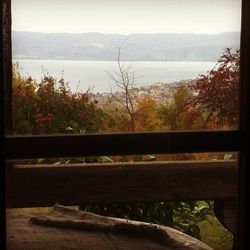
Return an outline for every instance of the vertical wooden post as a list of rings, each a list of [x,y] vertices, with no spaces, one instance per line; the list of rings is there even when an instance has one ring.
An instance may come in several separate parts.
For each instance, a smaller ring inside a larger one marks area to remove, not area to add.
[[[4,97],[3,95],[4,105],[4,122],[5,134],[11,134],[12,130],[12,60],[11,37],[11,0],[2,0],[1,12],[2,32],[1,36],[2,42],[1,51],[2,49],[2,73],[1,71],[2,79],[3,89]]]
[[[0,34],[0,56],[1,60],[0,73],[0,115],[1,129],[0,133],[1,139],[4,142],[5,136],[6,134],[10,134],[12,131],[12,71],[11,36],[11,0],[0,0],[0,27],[1,25]],[[1,153],[0,168],[0,182],[1,186],[0,191],[0,210],[1,232],[0,249],[6,249],[6,230],[5,232],[6,224],[5,201],[5,172],[4,143],[1,146],[0,155]]]
[[[0,227],[3,229],[6,227],[6,223],[5,208],[4,203],[5,205],[5,180],[4,161],[4,149],[3,144],[0,144],[0,167],[0,185],[1,183],[0,192],[0,219],[1,223]],[[3,74],[4,70],[3,63],[1,63],[0,66],[0,120],[1,124],[0,129],[0,142],[4,141],[4,90],[3,83],[4,79]],[[2,34],[3,30],[3,21],[2,17],[3,9],[3,3],[4,2],[0,1],[0,23],[1,27],[0,32],[0,59],[2,62],[3,58],[3,38]],[[1,249],[5,249],[6,245],[5,239],[6,239],[5,231],[6,230],[1,230],[0,241],[0,247]]]
[[[238,197],[239,201],[238,216],[238,233],[235,246],[237,246],[237,249],[250,249],[249,224],[248,226],[247,222],[249,218],[250,208],[248,201],[250,193],[249,178],[249,172],[250,160],[250,104],[249,100],[250,96],[250,73],[249,69],[250,55],[250,15],[249,17],[250,9],[250,0],[242,0],[242,12],[241,47],[241,63],[240,67],[241,75],[241,98],[240,121],[240,132],[244,141],[243,141],[240,149],[239,180],[239,184]]]

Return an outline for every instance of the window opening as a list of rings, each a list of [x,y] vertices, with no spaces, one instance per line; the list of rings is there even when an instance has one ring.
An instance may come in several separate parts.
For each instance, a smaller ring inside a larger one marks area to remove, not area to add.
[[[238,133],[236,131],[232,131],[232,133],[227,133],[223,134],[226,135],[233,136],[230,138],[234,138],[239,139],[240,133],[236,134]],[[233,142],[235,143],[230,143],[229,148],[226,149],[235,149],[239,148],[239,142]],[[222,143],[217,147],[220,148],[221,146],[221,151],[226,148],[226,143],[224,139]],[[9,141],[10,142],[9,145],[10,145],[16,140],[15,136],[13,137],[8,137],[7,142]],[[15,153],[12,154],[12,156],[11,153],[7,156],[11,158],[12,158]],[[18,157],[23,158],[25,154],[23,151],[24,155],[22,157],[22,152],[21,155],[20,153]],[[42,151],[39,149],[38,150],[43,156],[44,152],[40,152]],[[28,139],[29,141],[29,138],[27,137],[23,137],[24,140]],[[174,152],[177,151],[178,151],[175,147],[173,150]],[[172,147],[167,147],[166,151],[167,151]],[[225,137],[221,136],[225,139],[227,137],[228,138],[230,137],[225,136]],[[214,138],[216,138],[215,134],[217,133],[213,134]],[[220,137],[219,132],[217,139]],[[34,80],[32,79],[28,79],[28,78],[25,80]],[[175,137],[178,133],[173,137],[174,139]],[[19,139],[23,140],[22,139],[21,136]],[[196,151],[194,149],[190,151]],[[44,117],[46,118],[50,118],[51,117]],[[192,143],[192,146],[190,146],[191,149],[193,145]],[[47,116],[50,114],[48,112]],[[202,142],[201,145],[204,145]],[[36,148],[34,152],[37,150]],[[55,152],[52,153],[52,154],[53,155]],[[18,138],[17,141],[15,142],[18,142]],[[44,133],[44,131],[41,132]],[[179,147],[178,145],[177,149]],[[121,151],[123,151],[122,148]],[[170,152],[172,150],[171,148]],[[185,134],[184,132],[183,135]],[[43,116],[42,118],[44,118]],[[83,132],[85,132],[84,130]],[[32,138],[31,136],[30,138]],[[238,139],[237,141],[239,141]],[[6,144],[8,145],[8,143]],[[178,142],[177,144],[179,144]],[[16,145],[18,145],[17,143]],[[8,153],[8,150],[7,151]],[[17,155],[19,154],[16,154]]]
[[[74,5],[70,2],[40,2],[35,4],[30,2],[12,0],[12,47],[13,69],[13,134],[73,134],[168,131],[187,130],[237,129],[239,121],[239,78],[241,1],[202,1],[185,1],[185,8],[179,9],[177,2],[167,1],[147,2],[142,5],[140,1],[112,3],[112,9],[107,2],[78,2]],[[46,8],[47,17],[45,20],[41,12]]]

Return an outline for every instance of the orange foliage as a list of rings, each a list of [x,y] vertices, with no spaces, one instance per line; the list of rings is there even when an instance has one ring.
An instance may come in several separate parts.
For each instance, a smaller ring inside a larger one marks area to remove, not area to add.
[[[135,121],[135,130],[138,131],[156,131],[160,130],[160,121],[157,115],[157,102],[151,98],[149,97],[143,97],[142,99],[138,100],[138,106],[137,108],[138,110]]]

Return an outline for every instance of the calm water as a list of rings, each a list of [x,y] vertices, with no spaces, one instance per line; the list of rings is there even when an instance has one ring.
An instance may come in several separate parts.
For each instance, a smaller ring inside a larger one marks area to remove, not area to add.
[[[44,72],[49,72],[50,74],[58,79],[63,75],[65,80],[68,81],[72,91],[92,89],[92,92],[106,92],[117,89],[110,77],[110,73],[117,69],[117,62],[107,61],[84,61],[62,60],[41,60],[20,59],[12,61],[16,62],[17,60],[21,69],[21,74],[25,76],[29,75],[39,81],[41,78]],[[138,87],[158,82],[169,83],[176,81],[188,79],[195,79],[199,74],[203,74],[214,67],[215,62],[148,62],[126,62],[126,65],[133,65],[136,77],[136,86]]]

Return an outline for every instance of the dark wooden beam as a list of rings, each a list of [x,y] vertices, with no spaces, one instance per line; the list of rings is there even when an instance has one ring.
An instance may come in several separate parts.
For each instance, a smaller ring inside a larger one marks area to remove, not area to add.
[[[12,74],[11,35],[11,0],[1,0],[0,3],[0,60],[1,61],[0,66],[0,116],[1,126],[0,124],[1,132],[1,136],[0,140],[4,142],[4,137],[6,133],[11,133],[12,129],[12,105],[11,101],[12,95]],[[0,217],[1,225],[0,225],[2,229],[0,235],[1,240],[0,243],[0,249],[6,249],[6,230],[4,230],[6,226],[5,201],[5,178],[4,180],[5,172],[5,168],[1,168],[0,173],[0,182],[1,186],[0,201]],[[4,146],[1,142],[0,154],[1,157],[0,162],[1,166],[4,166],[5,162],[4,155]]]
[[[32,165],[28,166],[20,165],[7,169],[6,180],[6,201],[7,207],[22,207],[53,206],[56,202],[67,205],[103,203],[124,202],[159,201],[213,199],[225,199],[235,197],[237,192],[237,161],[222,161],[216,160],[214,161],[146,162],[138,163],[89,164],[51,165]]]
[[[213,152],[238,151],[242,146],[242,139],[238,131],[204,131],[184,132],[133,133],[127,134],[122,133],[118,134],[100,134],[78,135],[54,135],[32,136],[7,136],[5,140],[5,155],[6,159],[50,157],[84,156],[105,155],[124,155],[147,154],[181,153],[194,152]]]
[[[250,229],[247,222],[250,218],[249,214],[250,208],[249,202],[250,192],[250,181],[249,183],[250,175],[249,167],[250,165],[250,14],[250,0],[242,0],[241,41],[240,69],[241,72],[240,77],[240,89],[241,87],[240,96],[240,130],[247,145],[241,150],[239,160],[240,165],[239,170],[239,180],[238,195],[239,199],[238,202],[239,206],[238,213],[238,223],[237,228],[235,245],[236,249],[250,249]]]
[[[1,63],[2,70],[1,71],[1,83],[3,86],[4,99],[3,97],[4,104],[4,117],[3,117],[5,133],[7,134],[11,134],[12,132],[12,61],[11,32],[11,1],[9,0],[2,0],[1,11],[1,18],[2,22],[1,29],[1,34],[2,44],[1,48],[2,52]]]

